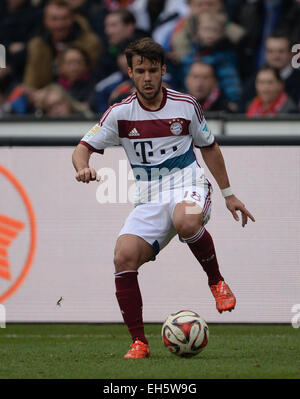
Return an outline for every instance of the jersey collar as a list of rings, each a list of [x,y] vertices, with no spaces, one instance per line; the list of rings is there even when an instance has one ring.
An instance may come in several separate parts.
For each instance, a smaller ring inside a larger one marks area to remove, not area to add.
[[[160,106],[156,109],[153,110],[148,108],[139,100],[138,95],[137,96],[138,101],[140,106],[145,110],[149,112],[156,112],[160,110],[165,106],[167,99],[167,91],[165,87],[163,87],[162,86],[163,96]]]

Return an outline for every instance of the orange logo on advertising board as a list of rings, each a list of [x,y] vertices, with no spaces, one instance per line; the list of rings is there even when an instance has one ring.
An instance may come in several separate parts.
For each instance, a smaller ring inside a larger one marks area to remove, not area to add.
[[[0,176],[4,177],[17,192],[26,210],[28,222],[15,217],[10,214],[5,214],[4,215],[0,207],[0,281],[6,281],[4,290],[1,289],[2,285],[0,285],[0,303],[2,303],[16,291],[22,284],[29,271],[33,261],[36,245],[36,226],[35,217],[32,205],[26,192],[20,183],[12,173],[0,165]],[[13,245],[13,242],[28,229],[29,231],[29,247],[24,262],[18,273],[14,273],[14,262],[10,260],[10,249]]]

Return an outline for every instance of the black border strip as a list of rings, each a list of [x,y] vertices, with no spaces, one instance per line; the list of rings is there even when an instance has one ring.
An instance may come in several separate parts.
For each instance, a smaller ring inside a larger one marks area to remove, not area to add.
[[[217,143],[222,146],[300,146],[300,135],[298,136],[216,136]],[[15,146],[27,146],[34,147],[39,146],[43,147],[48,146],[70,146],[75,147],[81,139],[81,137],[55,137],[49,136],[25,137],[17,136],[13,137],[0,135],[0,146],[12,147]]]

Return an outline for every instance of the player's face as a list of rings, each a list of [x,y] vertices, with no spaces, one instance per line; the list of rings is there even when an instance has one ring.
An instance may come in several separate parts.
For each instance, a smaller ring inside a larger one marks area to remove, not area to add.
[[[145,100],[150,102],[156,99],[160,95],[162,86],[162,78],[166,71],[166,65],[162,65],[158,62],[152,62],[146,58],[142,59],[142,56],[134,55],[132,59],[132,68],[129,67],[128,70],[129,77],[132,79],[137,91],[141,97]]]

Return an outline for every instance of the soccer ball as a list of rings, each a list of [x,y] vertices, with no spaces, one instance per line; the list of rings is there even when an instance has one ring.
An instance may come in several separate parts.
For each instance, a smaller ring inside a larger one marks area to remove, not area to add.
[[[176,313],[170,314],[163,324],[161,333],[162,335],[163,344],[174,354],[183,357],[191,357],[196,355],[208,344],[209,332],[208,327],[205,321],[195,312],[188,310],[183,310]]]

